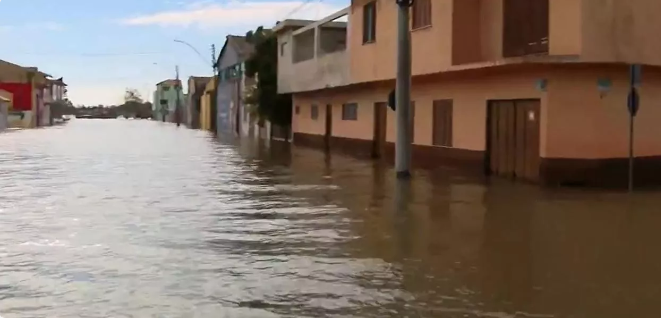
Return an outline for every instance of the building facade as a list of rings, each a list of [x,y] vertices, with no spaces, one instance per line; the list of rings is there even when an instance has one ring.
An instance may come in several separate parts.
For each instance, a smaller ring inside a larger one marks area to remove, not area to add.
[[[626,105],[628,89],[628,63],[644,64],[634,144],[638,184],[661,183],[661,140],[657,138],[661,109],[653,106],[661,93],[661,42],[655,41],[655,31],[661,24],[654,13],[661,11],[661,2],[650,0],[613,1],[580,0],[417,0],[411,10],[412,79],[411,108],[414,165],[434,168],[443,165],[457,165],[478,173],[547,184],[625,185],[628,165],[628,116]],[[283,21],[276,27],[281,55],[278,62],[278,93],[292,93],[294,97],[293,126],[294,143],[319,147],[347,149],[356,153],[392,159],[396,132],[395,113],[387,107],[388,94],[395,88],[397,29],[397,5],[391,0],[355,0],[350,7],[319,21]],[[349,23],[333,22],[344,15]]]
[[[4,131],[5,129],[9,128],[9,112],[12,108],[12,104],[13,94],[9,92],[4,90],[0,90],[0,132]]]
[[[213,118],[215,115],[213,111],[213,105],[215,96],[216,80],[215,78],[211,78],[207,83],[202,93],[201,98],[201,107],[199,120],[200,124],[200,129],[210,131],[214,131],[213,124]]]
[[[216,96],[216,103],[217,107],[216,116],[216,130],[219,135],[229,135],[244,136],[250,133],[250,124],[249,111],[246,110],[243,102],[246,85],[252,85],[252,79],[245,75],[245,63],[252,55],[254,51],[254,47],[242,36],[229,35],[226,39],[225,43],[218,57],[217,66],[219,71]]]
[[[211,77],[201,77],[191,76],[188,80],[187,108],[186,109],[187,115],[187,119],[186,125],[191,128],[196,129],[200,129],[200,122],[201,98],[208,83],[211,79]]]
[[[183,104],[183,97],[181,81],[177,79],[169,79],[161,82],[156,85],[156,90],[154,93],[153,106],[152,104],[153,119],[158,121],[169,122],[175,122],[177,119],[177,106],[181,107]]]
[[[4,90],[11,93],[13,97],[12,102],[13,106],[9,117],[21,119],[19,120],[12,120],[12,124],[18,127],[25,128],[37,127],[39,122],[36,116],[41,109],[40,107],[43,103],[42,95],[39,94],[40,88],[46,81],[47,74],[38,71],[37,67],[24,67],[8,62],[0,60],[0,89]]]

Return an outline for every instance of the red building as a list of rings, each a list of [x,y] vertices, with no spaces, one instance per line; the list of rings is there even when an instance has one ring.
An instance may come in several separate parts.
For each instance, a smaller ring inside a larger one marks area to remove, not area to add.
[[[13,111],[32,111],[32,104],[33,100],[32,95],[32,89],[31,84],[27,83],[8,83],[0,82],[0,89],[13,93]]]

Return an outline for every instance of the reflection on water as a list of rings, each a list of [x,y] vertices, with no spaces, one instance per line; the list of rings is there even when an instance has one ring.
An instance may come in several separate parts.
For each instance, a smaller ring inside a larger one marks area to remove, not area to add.
[[[450,170],[416,174],[413,182],[397,183],[389,166],[316,151],[275,144],[270,150],[255,142],[234,143],[217,140],[206,133],[148,121],[79,120],[54,128],[0,134],[0,273],[0,315],[4,317],[549,317],[657,317],[659,310],[661,263],[655,244],[661,237],[660,197],[658,193],[626,194],[552,190],[494,180],[489,184],[465,178]]]

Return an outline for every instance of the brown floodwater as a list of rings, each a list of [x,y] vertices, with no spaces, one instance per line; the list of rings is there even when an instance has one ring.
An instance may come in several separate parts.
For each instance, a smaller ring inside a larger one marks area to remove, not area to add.
[[[222,141],[207,133],[163,123],[138,120],[75,120],[61,127],[0,133],[0,317],[485,317],[494,318],[545,317],[659,317],[661,310],[661,260],[655,243],[661,240],[661,192],[622,193],[573,189],[547,189],[501,180],[476,180],[444,167],[433,173],[417,170],[411,182],[397,182],[390,166],[315,150],[274,145],[270,149],[257,142]]]

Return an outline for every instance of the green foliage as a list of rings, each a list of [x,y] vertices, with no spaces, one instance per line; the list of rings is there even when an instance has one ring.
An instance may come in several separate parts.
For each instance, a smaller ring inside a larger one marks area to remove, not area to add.
[[[246,38],[248,42],[254,45],[255,51],[251,58],[246,61],[246,75],[257,79],[257,87],[247,97],[249,104],[257,105],[257,112],[261,120],[266,119],[277,125],[288,126],[291,124],[291,113],[292,103],[290,95],[277,95],[277,66],[278,50],[277,39],[271,30],[266,30],[260,26],[255,31],[251,31],[246,34]]]
[[[71,115],[76,113],[76,109],[69,99],[63,99],[65,100],[56,101],[51,103],[50,105],[50,109],[52,116],[56,117],[60,117],[64,115]]]

